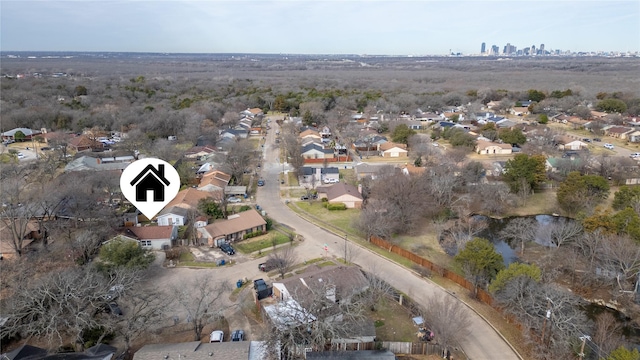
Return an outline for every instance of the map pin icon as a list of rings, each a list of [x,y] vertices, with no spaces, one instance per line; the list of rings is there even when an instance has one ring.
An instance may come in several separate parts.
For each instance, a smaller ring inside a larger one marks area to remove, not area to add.
[[[168,204],[178,194],[180,187],[180,176],[173,166],[167,162],[163,160],[155,158],[145,158],[136,161],[127,166],[124,170],[120,178],[120,187],[123,195],[143,214],[150,220]]]

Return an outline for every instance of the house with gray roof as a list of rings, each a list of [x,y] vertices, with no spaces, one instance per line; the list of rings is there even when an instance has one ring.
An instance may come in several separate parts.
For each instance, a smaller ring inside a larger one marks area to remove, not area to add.
[[[236,360],[246,360],[253,359],[251,356],[252,344],[255,341],[247,341],[208,343],[204,343],[200,341],[192,341],[194,342],[174,343],[148,344],[139,349],[133,356],[133,360],[183,359],[194,360],[209,360],[213,359]]]

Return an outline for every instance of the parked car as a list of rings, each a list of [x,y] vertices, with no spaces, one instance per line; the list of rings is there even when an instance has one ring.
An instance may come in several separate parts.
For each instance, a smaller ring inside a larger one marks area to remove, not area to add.
[[[605,143],[604,146],[606,148],[611,150],[614,149],[614,145],[613,145],[609,143]]]
[[[309,196],[307,195],[302,195],[300,199],[303,200],[309,200]]]
[[[263,186],[265,185],[265,181],[263,179],[259,179],[257,183],[257,186]]]
[[[223,243],[219,245],[220,250],[227,254],[228,255],[234,255],[235,253],[235,251],[231,245],[227,243]]]
[[[245,339],[245,335],[243,330],[234,330],[232,333],[231,337],[231,341],[244,341]]]
[[[210,343],[219,342],[223,342],[224,336],[224,332],[220,330],[215,330],[211,332],[210,337]]]
[[[574,151],[568,151],[564,153],[563,152],[562,158],[567,158],[571,157],[579,155],[578,154],[578,152]]]
[[[327,184],[335,183],[339,183],[339,179],[331,178],[326,178],[328,179],[324,179],[324,183]]]
[[[599,138],[593,138],[592,140],[595,142],[599,142],[602,140]]]
[[[630,157],[633,158],[640,158],[640,153],[637,152],[635,153],[630,154]]]
[[[109,304],[108,302],[107,309],[106,307],[107,312],[115,316],[121,316],[123,315],[122,311],[116,302],[110,302]]]
[[[24,159],[25,157],[25,155],[23,153],[19,152],[17,154],[18,159]]]
[[[279,265],[285,260],[272,258],[270,259],[269,259],[264,263],[259,264],[259,270],[264,272],[268,272],[273,270],[279,267]]]
[[[233,197],[234,196],[230,197],[226,200],[230,203],[239,203],[243,200],[239,199],[241,198]]]
[[[265,281],[261,278],[262,279],[258,279],[254,280],[254,288],[256,291],[260,291],[266,289],[267,287],[267,285]]]
[[[592,140],[588,138],[583,138],[582,141],[585,142],[590,143]]]

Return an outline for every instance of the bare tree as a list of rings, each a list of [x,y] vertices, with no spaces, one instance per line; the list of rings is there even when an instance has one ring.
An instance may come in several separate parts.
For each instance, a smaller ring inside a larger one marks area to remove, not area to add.
[[[615,349],[624,344],[622,340],[622,334],[621,334],[623,326],[610,312],[606,311],[596,316],[595,329],[593,336],[593,342],[598,345],[598,357],[601,358]]]
[[[141,334],[153,333],[152,329],[166,321],[166,314],[169,310],[174,298],[165,296],[156,290],[142,289],[137,290],[129,292],[120,300],[120,304],[123,308],[123,314],[122,319],[117,318],[117,323],[113,326],[122,337],[125,342],[125,353],[131,346],[131,342],[138,338]]]
[[[53,347],[61,346],[70,335],[77,344],[82,344],[82,334],[84,330],[105,326],[105,332],[110,330],[110,322],[97,315],[103,310],[109,300],[105,296],[110,288],[115,285],[122,285],[124,289],[131,289],[139,280],[139,273],[122,269],[118,269],[110,274],[110,278],[105,278],[91,267],[86,266],[47,273],[34,281],[32,278],[24,279],[25,283],[16,288],[16,293],[9,301],[9,311],[12,315],[9,319],[7,324],[0,329],[0,333],[3,337],[17,335],[26,336],[41,336],[47,339]]]
[[[468,313],[468,311],[460,300],[455,298],[451,295],[443,293],[438,293],[430,297],[425,305],[421,307],[420,311],[425,321],[431,328],[434,333],[437,340],[443,347],[449,349],[458,343],[462,343],[470,333],[471,322]]]
[[[606,241],[600,242],[601,248],[599,253],[605,268],[616,274],[622,274],[617,278],[619,290],[625,291],[632,290],[631,286],[640,271],[640,247],[631,239],[628,236],[620,235],[608,237]]]
[[[583,233],[582,225],[578,222],[571,219],[562,219],[558,218],[547,224],[542,225],[538,229],[537,236],[548,243],[558,247],[574,240]]]
[[[538,225],[536,219],[530,218],[518,217],[510,220],[508,224],[500,231],[499,235],[516,243],[520,243],[521,252],[520,253],[523,257],[525,249],[525,245],[527,242],[531,242],[535,240],[536,233]]]
[[[254,159],[254,149],[250,142],[246,140],[241,140],[234,143],[228,151],[223,161],[224,161],[223,169],[228,172],[235,179],[235,183],[241,183],[244,172],[247,169]]]
[[[184,283],[177,287],[174,287],[173,292],[177,295],[176,300],[179,307],[187,313],[187,321],[191,324],[194,336],[194,341],[200,341],[202,337],[202,332],[207,325],[221,318],[226,307],[223,304],[223,300],[226,296],[230,288],[226,282],[215,282],[211,281],[210,277],[193,278],[190,282]]]
[[[297,257],[295,253],[294,249],[292,245],[287,245],[289,246],[284,246],[278,249],[275,249],[269,254],[268,259],[269,262],[274,264],[275,268],[283,279],[285,274],[290,271],[297,261]]]
[[[364,305],[368,307],[371,311],[375,311],[380,302],[385,300],[388,296],[392,294],[394,290],[392,286],[387,282],[381,279],[380,272],[375,263],[368,267],[368,270],[363,272],[368,282],[368,288],[363,295]]]

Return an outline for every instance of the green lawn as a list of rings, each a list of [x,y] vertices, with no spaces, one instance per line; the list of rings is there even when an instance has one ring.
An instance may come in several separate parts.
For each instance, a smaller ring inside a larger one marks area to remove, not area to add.
[[[237,250],[245,254],[249,254],[259,250],[261,250],[273,247],[274,241],[276,245],[286,243],[290,241],[289,237],[283,234],[279,233],[271,233],[269,234],[260,236],[255,238],[244,240],[235,244],[234,245]]]
[[[336,210],[330,211],[323,207],[321,201],[300,201],[296,203],[299,208],[313,217],[321,221],[329,224],[335,228],[339,229],[350,235],[355,235],[359,233],[353,226],[353,221],[358,218],[360,214],[360,210],[356,209]],[[296,211],[295,206],[292,206],[293,210]]]
[[[373,320],[376,327],[376,337],[382,341],[399,341],[412,342],[417,341],[416,335],[417,329],[412,321],[412,316],[407,309],[391,299],[383,299],[376,307],[377,312],[369,312],[369,317]]]

